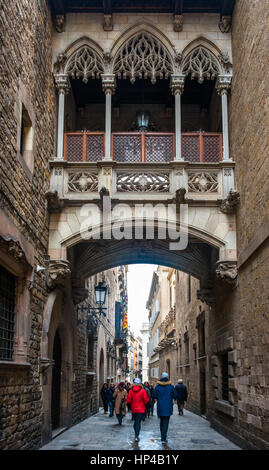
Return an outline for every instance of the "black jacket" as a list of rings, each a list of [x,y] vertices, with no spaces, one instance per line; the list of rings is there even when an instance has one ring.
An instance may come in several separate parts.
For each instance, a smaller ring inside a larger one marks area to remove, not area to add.
[[[178,384],[177,384],[175,388],[177,397],[178,400],[183,401],[187,401],[188,394],[187,389],[187,387],[182,383]]]

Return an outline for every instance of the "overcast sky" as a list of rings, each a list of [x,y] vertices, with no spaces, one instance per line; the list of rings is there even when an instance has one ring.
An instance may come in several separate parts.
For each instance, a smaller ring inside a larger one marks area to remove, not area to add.
[[[148,312],[146,309],[146,303],[148,299],[152,278],[153,272],[157,269],[157,265],[136,264],[138,265],[129,265],[128,268],[127,280],[128,290],[128,317],[129,327],[132,332],[137,336],[141,336],[140,331],[143,322],[148,322]]]

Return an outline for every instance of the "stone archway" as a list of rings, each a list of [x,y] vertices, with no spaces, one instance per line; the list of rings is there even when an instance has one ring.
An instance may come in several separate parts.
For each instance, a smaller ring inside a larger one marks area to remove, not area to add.
[[[61,427],[70,427],[72,420],[72,406],[71,402],[72,390],[72,377],[76,361],[77,351],[76,328],[74,328],[74,313],[71,300],[67,298],[62,290],[56,289],[49,294],[44,314],[41,348],[41,374],[43,397],[43,407],[42,411],[43,415],[42,444],[51,440],[53,429]]]

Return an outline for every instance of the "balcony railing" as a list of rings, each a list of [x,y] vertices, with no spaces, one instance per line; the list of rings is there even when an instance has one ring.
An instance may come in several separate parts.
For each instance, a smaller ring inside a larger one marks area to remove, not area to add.
[[[157,163],[166,163],[172,161],[175,157],[175,134],[171,133],[136,132],[132,133],[112,133],[112,159],[117,162],[125,163],[123,162],[138,163],[142,162]],[[66,133],[64,137],[64,159],[70,162],[96,162],[102,159],[105,154],[105,134],[102,132],[88,132],[78,132]],[[214,163],[222,160],[222,134],[218,133],[195,132],[182,134],[182,156],[185,161],[196,162]]]

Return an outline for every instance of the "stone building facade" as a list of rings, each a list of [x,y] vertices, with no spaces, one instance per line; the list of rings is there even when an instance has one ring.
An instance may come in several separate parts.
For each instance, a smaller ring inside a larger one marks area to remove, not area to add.
[[[47,298],[47,291],[42,271],[37,272],[36,265],[44,265],[48,244],[48,223],[49,219],[45,194],[49,187],[50,170],[48,160],[54,152],[56,97],[51,70],[52,56],[53,30],[49,5],[46,1],[35,2],[21,1],[8,2],[2,1],[0,9],[1,35],[1,85],[0,94],[1,106],[0,211],[0,254],[1,276],[1,297],[6,299],[8,322],[1,320],[0,395],[0,448],[24,449],[38,448],[41,444],[42,410],[42,394],[40,350],[44,306]],[[12,311],[16,314],[12,317]]]
[[[245,447],[268,448],[268,316],[267,312],[268,190],[266,185],[268,169],[268,109],[267,102],[268,62],[268,9],[266,0],[213,2],[215,6],[191,13],[186,0],[182,11],[152,12],[149,5],[142,11],[130,12],[129,1],[123,2],[122,12],[94,11],[76,10],[77,2],[67,2],[16,0],[1,3],[2,48],[1,63],[1,168],[0,227],[1,305],[6,305],[1,329],[0,388],[1,400],[0,446],[4,449],[32,449],[51,439],[53,426],[68,427],[82,419],[97,406],[86,397],[95,380],[88,369],[83,357],[89,346],[82,312],[78,307],[86,299],[85,280],[115,266],[140,261],[163,264],[191,275],[191,292],[198,289],[199,304],[187,306],[180,324],[181,335],[170,354],[170,368],[180,347],[189,342],[189,359],[194,359],[198,349],[196,325],[201,335],[205,324],[206,359],[197,357],[197,366],[184,372],[191,388],[198,379],[204,388],[206,415],[214,426]],[[168,249],[168,240],[114,240],[106,244],[104,240],[82,240],[80,233],[82,204],[93,200],[104,215],[104,195],[110,195],[113,204],[120,200],[129,202],[140,201],[189,202],[190,243],[183,255]],[[141,169],[146,157],[142,152],[134,166],[112,160],[111,131],[130,131],[136,110],[154,85],[165,97],[162,103],[150,103],[151,128],[168,133],[175,127],[175,159],[166,163],[149,162]],[[162,72],[168,80],[159,80],[152,68],[147,70],[152,84],[146,89],[145,64],[132,75],[126,68],[126,47],[136,48],[131,38],[159,47]],[[164,331],[175,322],[168,299],[163,319],[155,303],[156,278],[150,295],[151,325],[154,340],[150,354],[159,343],[157,331],[167,315]],[[106,351],[101,347],[111,336],[103,324],[95,359],[98,365],[113,362],[113,349],[109,344]],[[181,129],[187,134],[195,131],[200,154],[198,160],[193,161],[194,149],[182,160]],[[205,130],[218,138],[218,161],[201,161],[205,154]],[[80,143],[69,149],[66,131],[97,131],[102,127],[102,133],[94,136],[95,144],[87,149],[87,133],[75,134]],[[126,369],[125,342],[119,337],[115,355],[120,359],[116,377],[122,377]],[[155,369],[153,380],[159,377],[159,369],[169,365],[161,362],[161,350],[152,357],[149,369]],[[194,70],[195,59],[205,57],[210,69]],[[132,103],[128,120],[126,106],[131,95],[130,90],[136,90],[137,98]],[[101,369],[101,378],[113,377],[113,366]],[[98,159],[89,163],[87,155],[99,147]],[[202,411],[195,393],[188,405]],[[137,83],[142,72],[144,92]],[[87,105],[92,102],[95,113],[90,113]],[[56,392],[54,405],[51,400],[53,386]],[[121,95],[128,100],[119,106]],[[73,161],[64,160],[69,151]],[[188,283],[188,277],[177,282]],[[94,322],[90,326],[93,338]]]

